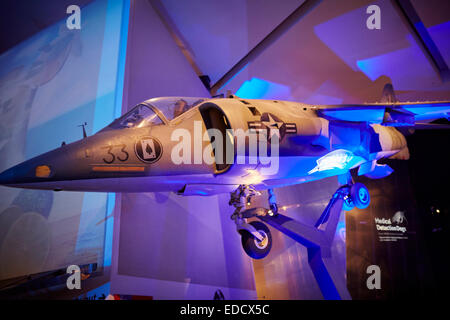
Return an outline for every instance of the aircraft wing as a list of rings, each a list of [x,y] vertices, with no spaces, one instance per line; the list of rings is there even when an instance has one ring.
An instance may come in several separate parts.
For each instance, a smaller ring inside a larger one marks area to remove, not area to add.
[[[317,111],[320,116],[331,121],[337,121],[364,122],[380,124],[388,126],[413,126],[418,122],[426,122],[437,119],[443,118],[450,119],[450,101],[434,101],[432,102],[406,102],[384,103],[379,103],[355,105],[354,104],[344,105],[333,105],[319,106]]]

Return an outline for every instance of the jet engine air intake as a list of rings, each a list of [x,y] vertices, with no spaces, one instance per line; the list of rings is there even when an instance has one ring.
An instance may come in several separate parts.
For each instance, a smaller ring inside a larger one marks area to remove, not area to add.
[[[223,157],[223,159],[218,159],[218,155],[221,153],[216,152],[215,147],[213,150],[215,158],[215,162],[216,174],[224,173],[230,168],[231,164],[227,159],[231,156],[235,155],[228,155],[226,145],[234,145],[234,139],[228,134],[226,130],[231,128],[228,121],[226,116],[222,110],[213,104],[206,104],[200,108],[200,111],[207,130],[212,129],[217,129],[221,132],[221,136],[223,140],[221,145],[223,149],[221,154]],[[210,140],[212,144],[216,138],[216,137],[210,135]]]

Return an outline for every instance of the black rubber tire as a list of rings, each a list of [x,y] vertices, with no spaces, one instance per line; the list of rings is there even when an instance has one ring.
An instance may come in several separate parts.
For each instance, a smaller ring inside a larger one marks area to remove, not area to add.
[[[370,197],[369,192],[366,186],[361,183],[355,183],[351,188],[351,197],[354,204],[358,209],[364,209],[368,207],[370,203]]]
[[[249,223],[258,231],[263,235],[267,235],[267,244],[263,247],[257,245],[258,240],[254,238],[252,234],[247,231],[243,231],[241,235],[242,235],[241,239],[243,248],[247,255],[254,259],[261,259],[267,256],[271,249],[272,245],[272,239],[270,231],[268,227],[263,223],[256,221],[254,221]]]

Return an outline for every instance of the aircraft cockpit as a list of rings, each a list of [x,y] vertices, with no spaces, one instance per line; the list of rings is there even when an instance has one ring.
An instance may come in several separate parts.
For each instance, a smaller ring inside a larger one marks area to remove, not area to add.
[[[162,97],[158,98],[154,98],[146,101],[136,106],[125,114],[111,123],[107,128],[109,129],[138,128],[164,124],[179,116],[207,99],[208,98],[182,97]]]
[[[188,97],[162,97],[158,98],[154,98],[146,101],[145,102],[159,110],[163,114],[165,118],[169,121],[179,116],[207,99],[208,98]]]

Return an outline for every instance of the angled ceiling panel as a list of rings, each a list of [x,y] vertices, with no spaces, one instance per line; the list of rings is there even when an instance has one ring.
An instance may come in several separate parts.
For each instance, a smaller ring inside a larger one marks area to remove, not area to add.
[[[243,1],[239,0],[223,1],[211,1],[193,0],[187,1],[167,0],[162,3],[168,15],[191,54],[202,74],[209,75],[213,84],[219,79],[251,49],[269,33],[284,19],[304,1],[300,0],[277,1],[273,0],[261,2],[254,0]]]

